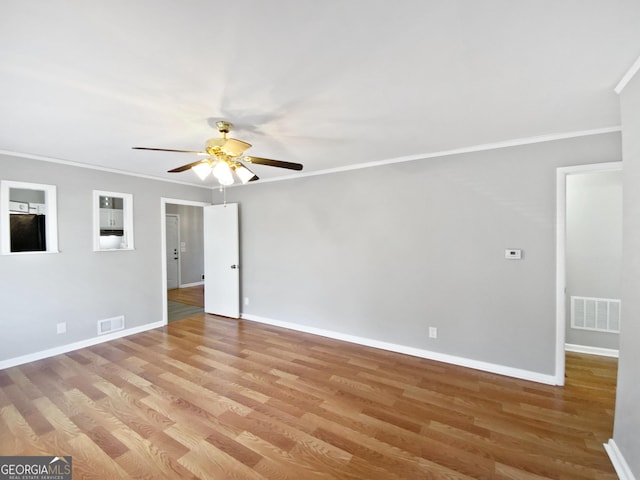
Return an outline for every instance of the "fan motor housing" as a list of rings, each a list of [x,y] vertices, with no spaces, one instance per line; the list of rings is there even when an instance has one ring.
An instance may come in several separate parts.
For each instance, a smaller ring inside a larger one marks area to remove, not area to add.
[[[231,123],[224,121],[217,121],[216,124],[219,132],[224,134],[229,133],[231,127]]]

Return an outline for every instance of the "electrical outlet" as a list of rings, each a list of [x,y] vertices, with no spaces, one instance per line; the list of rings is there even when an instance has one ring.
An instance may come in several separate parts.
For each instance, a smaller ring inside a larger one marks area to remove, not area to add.
[[[244,297],[244,305],[247,306],[249,305],[249,297]]]
[[[66,333],[66,322],[61,322],[56,325],[57,330],[57,334],[61,334]]]
[[[507,249],[509,250],[505,250],[505,258],[507,259],[511,259],[518,260],[522,259],[522,250],[518,249]]]
[[[429,338],[437,339],[437,327],[429,327],[429,332],[428,330]]]

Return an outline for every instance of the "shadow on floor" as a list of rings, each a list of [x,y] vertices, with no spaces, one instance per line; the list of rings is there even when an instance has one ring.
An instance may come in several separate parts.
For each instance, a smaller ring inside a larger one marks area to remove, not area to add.
[[[190,305],[180,303],[172,301],[168,301],[168,322],[171,322],[196,315],[204,312],[204,309],[201,307]]]

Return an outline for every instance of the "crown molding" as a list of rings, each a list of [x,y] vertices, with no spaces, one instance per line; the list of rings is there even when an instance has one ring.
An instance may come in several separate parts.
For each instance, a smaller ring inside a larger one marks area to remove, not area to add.
[[[400,163],[478,152],[528,145],[588,136],[612,133],[621,132],[621,126],[618,125],[602,128],[529,137],[508,140],[434,152],[405,156],[382,160],[355,164],[339,167],[308,172],[261,180],[255,184],[265,183],[343,172]]]
[[[639,57],[624,75],[617,85],[614,90],[619,96],[623,90],[626,86],[640,69],[640,57]]]
[[[333,168],[300,173],[259,180],[254,183],[245,184],[249,186],[261,184],[350,171],[400,163],[471,153],[535,144],[581,137],[621,132],[621,126],[617,125],[608,127],[520,138],[440,151],[398,157],[376,161],[360,163]],[[175,180],[100,166],[87,164],[37,155],[0,150],[0,154],[4,154],[14,156],[96,170],[185,185],[212,190],[218,189],[220,185],[204,185]],[[225,188],[235,188],[246,185],[235,184]]]
[[[213,189],[218,187],[215,185],[203,185],[176,180],[172,180],[160,177],[107,167],[100,166],[65,160],[39,155],[17,152],[4,150],[0,150],[0,154],[22,158],[36,160],[82,168],[136,177],[165,182],[197,187],[202,188]]]

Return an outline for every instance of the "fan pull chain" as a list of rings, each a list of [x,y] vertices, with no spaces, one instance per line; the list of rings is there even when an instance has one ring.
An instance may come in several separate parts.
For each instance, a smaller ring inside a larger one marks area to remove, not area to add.
[[[220,190],[223,194],[223,206],[226,207],[226,188],[224,185],[220,185]]]

